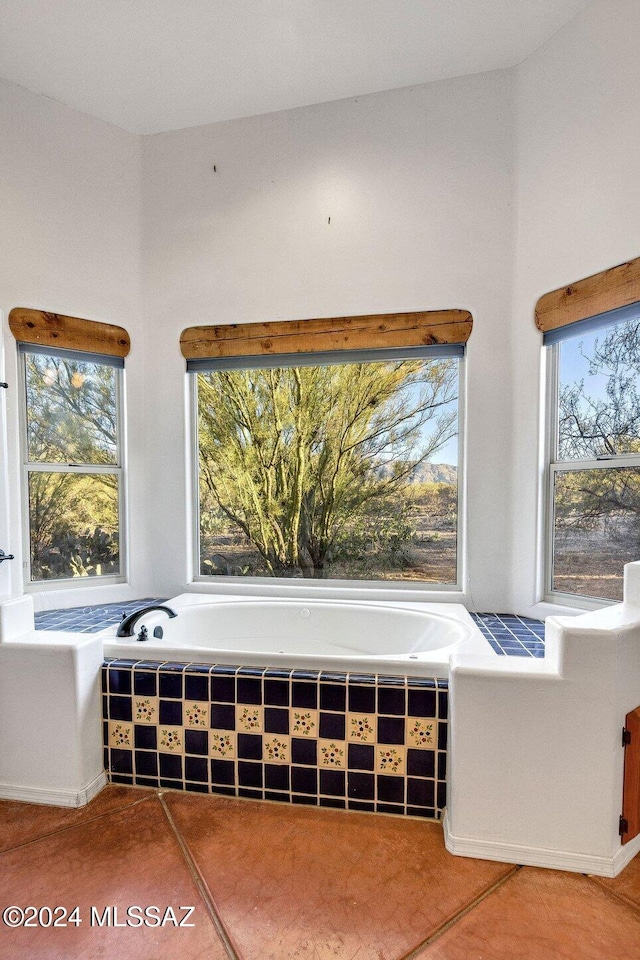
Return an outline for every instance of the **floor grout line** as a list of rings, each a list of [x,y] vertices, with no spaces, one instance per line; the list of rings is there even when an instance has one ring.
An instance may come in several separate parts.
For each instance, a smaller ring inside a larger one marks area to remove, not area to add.
[[[587,874],[582,875],[593,884],[601,891],[607,894],[618,902],[620,902],[633,909],[636,913],[640,913],[640,904],[636,901],[632,900],[623,894],[616,891],[608,886],[601,883],[599,878],[595,876]]]
[[[168,822],[174,834],[192,878],[201,896],[211,920],[225,948],[230,960],[241,960],[232,943],[216,908],[209,890],[187,845],[180,833],[161,791],[158,791],[157,795]]]
[[[487,898],[513,878],[523,868],[518,865],[480,894],[457,913],[439,926],[434,932],[407,953],[402,955],[398,960],[419,960],[420,954],[430,945],[439,938]]]
[[[0,851],[0,857],[7,853],[11,852],[76,828],[81,827],[106,817],[120,813],[132,807],[149,800],[155,795],[151,792],[147,795],[124,805],[84,819],[80,819],[76,822],[61,826],[51,831],[29,839]],[[70,806],[69,810],[78,809],[82,809],[82,807],[74,808]],[[56,810],[61,808],[51,805]],[[35,806],[40,806],[40,804],[32,804]]]

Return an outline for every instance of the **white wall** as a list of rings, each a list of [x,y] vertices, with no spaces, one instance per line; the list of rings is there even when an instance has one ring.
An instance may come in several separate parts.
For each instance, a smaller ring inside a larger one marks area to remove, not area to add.
[[[510,562],[503,545],[508,542],[509,459],[512,399],[507,365],[512,261],[512,74],[497,72],[148,137],[143,151],[145,297],[151,353],[147,397],[157,415],[149,436],[150,457],[163,477],[154,492],[154,509],[161,520],[152,529],[153,554],[163,559],[156,569],[159,593],[170,593],[189,578],[185,466],[180,454],[184,440],[184,367],[177,345],[182,328],[194,324],[306,318],[454,307],[469,308],[475,319],[468,354],[468,446],[470,602],[483,609],[503,609]]]
[[[180,331],[189,325],[454,307],[471,309],[475,323],[468,351],[467,481],[468,491],[468,604],[475,609],[541,613],[550,609],[536,605],[538,524],[540,339],[533,322],[534,303],[544,292],[640,254],[640,191],[638,187],[640,67],[634,41],[640,29],[640,9],[634,0],[597,0],[517,69],[408,88],[300,109],[141,138],[0,82],[0,202],[4,228],[0,237],[0,307],[33,306],[119,323],[129,328],[134,346],[126,367],[129,391],[131,589],[117,591],[117,597],[176,594],[192,578],[191,563],[184,364],[177,345]],[[19,555],[21,548],[16,398],[14,389],[4,401],[8,411],[10,537],[3,537],[0,489],[0,546]],[[49,594],[38,602],[51,606],[113,598],[102,587],[78,594]],[[0,566],[0,594],[22,590],[19,565]],[[15,346],[4,318],[6,378],[15,386]]]
[[[129,329],[133,347],[126,365],[130,411],[130,496],[132,597],[148,591],[144,510],[147,504],[143,420],[136,412],[144,409],[144,368],[145,348],[140,276],[140,138],[17,87],[0,80],[0,209],[2,213],[0,239],[0,309],[3,315],[0,348],[4,346],[5,378],[11,386],[0,398],[7,410],[7,483],[0,486],[0,518],[9,505],[9,528],[0,546],[18,558],[3,565],[0,593],[22,593],[22,540],[20,508],[20,454],[17,429],[18,414],[16,346],[6,320],[12,306],[32,307],[119,324]],[[53,606],[91,602],[94,596],[106,597],[103,591],[48,592],[35,598],[37,605]],[[123,587],[109,589],[122,597]]]
[[[517,214],[513,328],[514,424],[511,552],[513,559],[510,607],[522,613],[533,612],[536,576],[536,514],[540,346],[542,340],[534,325],[533,313],[536,301],[544,293],[640,255],[640,61],[636,44],[640,31],[640,5],[634,0],[602,0],[590,6],[517,69]]]

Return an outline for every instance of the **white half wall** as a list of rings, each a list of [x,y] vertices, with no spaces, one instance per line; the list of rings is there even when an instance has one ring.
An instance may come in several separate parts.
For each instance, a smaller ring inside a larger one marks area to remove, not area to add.
[[[103,660],[102,639],[97,636],[35,630],[32,597],[22,596],[0,603],[0,798],[68,806],[83,806],[104,786],[106,779],[103,768],[100,672]]]
[[[640,704],[640,562],[625,567],[625,602],[573,618],[550,618],[546,625],[546,653],[543,661],[452,655],[450,682],[450,725],[447,809],[445,832],[447,848],[454,854],[610,876],[615,876],[640,849],[640,836],[622,846],[618,830],[622,810],[624,753],[621,737],[626,715]]]

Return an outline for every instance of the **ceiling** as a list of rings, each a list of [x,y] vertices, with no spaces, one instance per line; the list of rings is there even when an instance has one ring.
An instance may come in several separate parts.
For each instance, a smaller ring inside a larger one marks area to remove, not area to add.
[[[136,133],[147,134],[317,103],[512,66],[523,60],[592,0],[0,0],[0,77]]]

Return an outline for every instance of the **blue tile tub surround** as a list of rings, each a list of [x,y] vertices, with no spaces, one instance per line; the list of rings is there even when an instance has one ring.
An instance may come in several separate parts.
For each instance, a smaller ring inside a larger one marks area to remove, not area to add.
[[[105,660],[102,670],[104,765],[111,782],[273,800],[292,803],[439,818],[446,801],[446,755],[448,735],[448,682],[441,679],[358,674],[342,674],[137,660]],[[472,617],[496,654],[507,656],[544,657],[544,623],[508,614],[472,613]],[[36,629],[94,633],[119,622],[123,616],[147,604],[166,602],[162,597],[49,611],[36,613]]]
[[[102,672],[104,765],[112,782],[263,799],[302,804],[408,815],[438,819],[445,804],[448,713],[448,681],[434,678],[397,677],[124,660],[106,660]]]
[[[544,657],[544,622],[535,619],[506,614],[471,613],[472,617],[494,651],[499,655],[540,658]]]
[[[544,657],[544,625],[542,621],[510,614],[480,613],[470,613],[472,617],[495,652],[500,655],[539,657]],[[119,622],[123,614],[128,614],[145,605],[153,603],[167,603],[165,598],[145,598],[140,600],[38,612],[35,616],[35,626],[37,630],[63,630],[88,633],[97,632]]]
[[[163,603],[167,601],[159,598],[142,598],[144,599],[123,602],[59,609],[39,612],[35,614],[35,630],[55,631],[59,630],[72,632],[91,633],[98,632],[111,625],[119,623],[123,615],[127,615],[144,606],[155,603]]]

